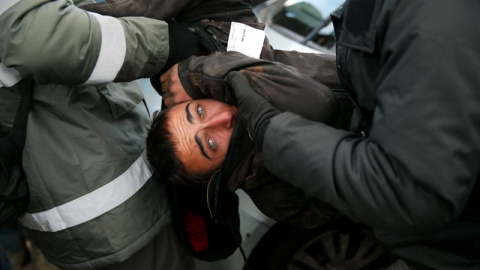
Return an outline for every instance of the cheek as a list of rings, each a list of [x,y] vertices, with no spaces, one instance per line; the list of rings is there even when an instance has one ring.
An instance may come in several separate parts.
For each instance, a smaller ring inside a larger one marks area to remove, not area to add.
[[[218,147],[219,156],[222,156],[220,157],[224,158],[227,152],[228,148],[232,133],[231,131],[227,131],[220,133],[218,139],[218,143],[219,149]]]

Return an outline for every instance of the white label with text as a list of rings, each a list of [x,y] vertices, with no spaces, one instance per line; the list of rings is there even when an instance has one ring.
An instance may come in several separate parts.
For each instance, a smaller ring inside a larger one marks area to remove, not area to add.
[[[237,51],[242,53],[248,56],[253,57],[259,59],[260,55],[263,45],[265,37],[265,31],[257,29],[241,23],[232,22],[228,40],[227,51]]]

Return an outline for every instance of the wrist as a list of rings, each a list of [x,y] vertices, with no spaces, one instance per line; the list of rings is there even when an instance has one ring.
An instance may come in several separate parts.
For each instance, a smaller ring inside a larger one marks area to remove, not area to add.
[[[178,63],[178,73],[179,79],[187,94],[193,99],[202,99],[207,97],[199,90],[195,87],[191,79],[189,67],[191,62],[196,58],[194,57],[189,57],[191,58],[185,60]]]
[[[267,129],[270,123],[271,118],[268,118],[258,123],[256,128],[255,130],[254,141],[257,146],[261,149],[262,149],[265,135]]]

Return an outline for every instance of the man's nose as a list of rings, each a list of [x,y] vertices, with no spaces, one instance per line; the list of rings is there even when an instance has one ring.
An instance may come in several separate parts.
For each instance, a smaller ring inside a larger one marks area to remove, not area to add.
[[[206,124],[208,125],[208,127],[213,129],[216,128],[232,128],[233,118],[234,117],[232,113],[228,111],[223,111],[213,116],[209,120]]]

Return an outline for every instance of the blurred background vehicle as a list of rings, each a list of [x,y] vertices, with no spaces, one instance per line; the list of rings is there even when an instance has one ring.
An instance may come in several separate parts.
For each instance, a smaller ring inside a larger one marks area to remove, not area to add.
[[[306,52],[312,52],[335,53],[335,39],[333,25],[331,21],[330,14],[344,2],[344,0],[270,0],[268,1],[255,1],[254,10],[259,20],[266,24],[265,32],[271,43],[276,49],[289,50],[294,50]]]

